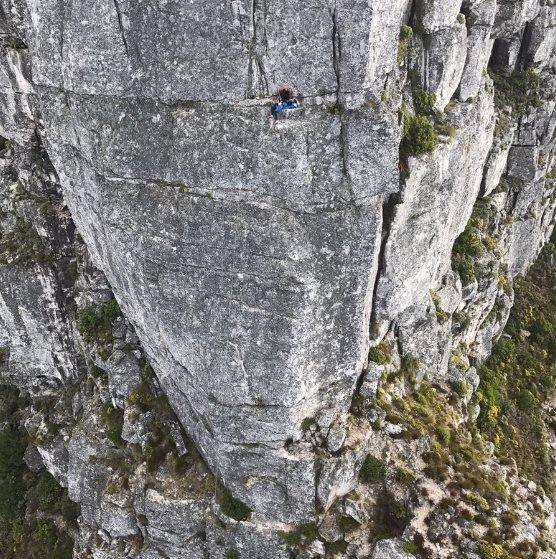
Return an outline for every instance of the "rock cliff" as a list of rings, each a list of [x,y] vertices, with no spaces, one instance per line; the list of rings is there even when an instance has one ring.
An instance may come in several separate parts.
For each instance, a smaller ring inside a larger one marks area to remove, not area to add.
[[[495,417],[512,417],[487,390],[490,355],[506,324],[514,301],[514,277],[525,275],[552,233],[556,208],[556,5],[550,0],[329,0],[321,2],[125,0],[0,0],[1,71],[0,76],[0,374],[3,383],[21,391],[13,421],[30,435],[25,461],[33,472],[46,468],[82,508],[73,532],[76,558],[208,559],[344,557],[398,559],[409,557],[553,557],[554,520],[549,486],[513,457],[504,459]],[[284,115],[271,114],[272,96],[284,81],[296,91],[301,107]],[[537,425],[546,446],[550,398],[531,393],[545,407]],[[499,535],[509,514],[521,516],[522,525]],[[413,414],[412,401],[432,413],[422,426]],[[457,470],[466,461],[474,475]],[[456,507],[466,497],[471,508]]]

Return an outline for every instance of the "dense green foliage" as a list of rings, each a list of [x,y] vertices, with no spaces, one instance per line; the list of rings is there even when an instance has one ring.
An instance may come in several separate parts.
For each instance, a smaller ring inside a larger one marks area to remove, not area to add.
[[[403,25],[401,29],[399,37],[398,50],[398,63],[400,66],[403,65],[406,59],[410,53],[410,47],[413,37],[413,29],[407,25]]]
[[[404,113],[403,118],[403,136],[401,144],[402,154],[406,156],[417,156],[433,152],[438,143],[438,136],[433,124],[426,116],[420,114],[414,115],[408,113]]]
[[[369,361],[376,363],[380,365],[384,365],[390,362],[390,357],[388,349],[385,343],[382,342],[376,346],[370,348],[368,356]]]
[[[494,82],[495,90],[495,104],[498,109],[502,109],[507,106],[513,107],[511,108],[520,114],[532,107],[541,107],[540,90],[540,76],[534,69],[527,69],[516,73],[509,77],[505,77],[497,74],[491,71],[490,76]]]
[[[78,323],[78,331],[85,340],[89,342],[96,342],[102,344],[107,344],[112,343],[112,323],[121,313],[119,306],[115,299],[111,300],[96,306],[84,309],[79,312]]]
[[[121,437],[123,425],[123,411],[113,407],[109,404],[104,404],[101,408],[100,413],[100,417],[104,425],[104,429],[106,437],[117,446],[120,446],[124,443]]]
[[[59,516],[66,522],[73,522],[77,516],[77,507],[67,499],[67,494],[48,473],[44,472],[37,476],[27,469],[23,460],[23,455],[27,444],[25,435],[12,426],[0,431],[0,492],[2,496],[0,500],[0,559],[72,559],[73,542],[67,535],[59,531],[52,519]]]
[[[543,250],[539,259],[525,278],[518,278],[515,283],[515,301],[505,333],[497,343],[491,357],[480,370],[481,382],[477,395],[482,410],[478,420],[479,427],[495,442],[498,453],[503,457],[514,459],[523,475],[539,482],[548,490],[553,484],[554,478],[546,443],[547,435],[542,406],[556,385],[556,263],[556,245],[550,242]]]
[[[0,224],[0,264],[30,265],[49,261],[51,257],[49,251],[36,231],[29,223],[20,217],[16,217],[15,225],[8,230],[3,230]],[[0,210],[0,219],[5,216]]]
[[[296,529],[288,531],[279,531],[277,532],[279,536],[287,545],[291,547],[299,545],[303,541],[310,543],[318,538],[318,530],[317,525],[313,522],[297,526]]]
[[[417,114],[426,115],[433,115],[436,102],[436,96],[427,92],[420,88],[414,87],[412,91],[414,107]]]
[[[470,219],[463,232],[455,241],[452,253],[452,268],[459,273],[462,283],[466,285],[488,274],[489,270],[488,265],[484,266],[479,262],[480,258],[489,252],[498,255],[499,251],[497,243],[488,230],[493,218],[493,209],[489,200],[483,199],[476,203]]]
[[[238,521],[244,521],[250,518],[251,513],[251,509],[238,499],[233,497],[231,493],[226,488],[222,487],[218,493],[218,500],[221,510],[225,515]]]
[[[360,470],[359,475],[360,480],[365,483],[372,483],[384,480],[386,469],[384,462],[371,455],[367,455]]]

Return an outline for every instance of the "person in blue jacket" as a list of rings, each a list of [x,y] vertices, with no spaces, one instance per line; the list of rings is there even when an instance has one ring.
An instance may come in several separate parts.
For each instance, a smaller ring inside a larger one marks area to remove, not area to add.
[[[299,105],[297,99],[294,98],[293,92],[289,85],[285,84],[279,87],[272,109],[273,114],[277,114],[289,110],[297,109]]]

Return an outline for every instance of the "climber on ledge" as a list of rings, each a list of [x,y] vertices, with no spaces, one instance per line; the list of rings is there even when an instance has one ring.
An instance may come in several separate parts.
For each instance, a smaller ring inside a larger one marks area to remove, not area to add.
[[[294,97],[293,92],[290,86],[286,84],[284,84],[279,87],[277,94],[273,98],[273,102],[272,111],[273,115],[289,110],[297,109],[299,106],[298,100]]]

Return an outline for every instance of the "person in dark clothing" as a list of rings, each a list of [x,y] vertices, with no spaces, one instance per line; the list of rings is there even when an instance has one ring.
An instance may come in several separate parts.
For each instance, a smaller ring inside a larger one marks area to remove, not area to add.
[[[293,92],[290,87],[286,84],[283,84],[278,90],[278,97],[279,95],[281,101],[283,102],[287,102],[293,99]]]
[[[290,86],[286,84],[279,87],[272,109],[273,114],[277,114],[287,110],[292,110],[298,108],[299,105],[297,100],[294,96],[293,92]]]

